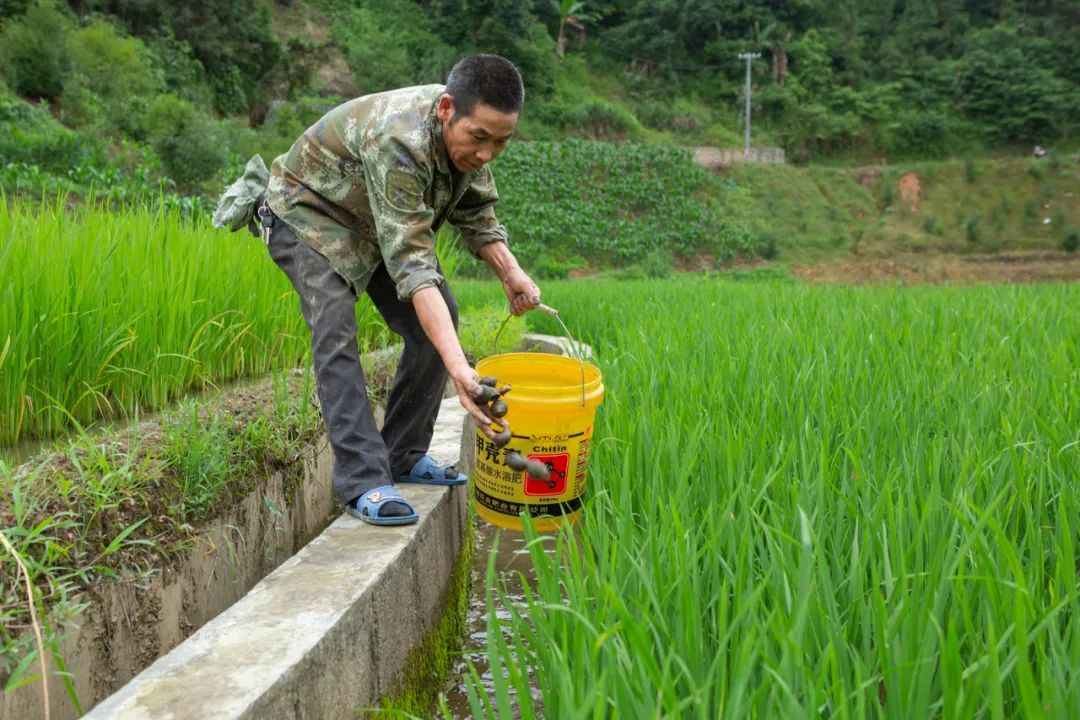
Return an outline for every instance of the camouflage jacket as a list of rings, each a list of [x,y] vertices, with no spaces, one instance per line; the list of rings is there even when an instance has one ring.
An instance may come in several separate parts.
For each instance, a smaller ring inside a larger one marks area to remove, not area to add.
[[[489,167],[466,174],[453,168],[446,153],[435,103],[445,89],[442,85],[426,85],[359,97],[334,108],[304,133],[287,152],[272,163],[266,199],[271,209],[305,241],[326,257],[359,295],[380,262],[384,262],[402,300],[408,300],[418,289],[442,284],[434,250],[434,233],[447,220],[461,231],[466,245],[474,255],[486,243],[507,240],[506,229],[497,221],[492,207],[499,197]]]

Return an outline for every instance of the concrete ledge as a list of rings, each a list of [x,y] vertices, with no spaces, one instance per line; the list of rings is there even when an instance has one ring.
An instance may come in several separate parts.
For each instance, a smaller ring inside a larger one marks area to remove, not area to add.
[[[163,719],[238,718],[322,718],[350,716],[359,708],[376,706],[382,697],[397,689],[409,651],[437,627],[442,610],[443,594],[461,550],[466,522],[468,486],[449,488],[416,485],[399,487],[421,515],[418,524],[401,527],[372,527],[345,514],[240,600],[87,714],[87,718]],[[443,402],[431,451],[440,460],[457,460],[464,412],[453,397]]]
[[[206,523],[192,537],[190,544],[158,572],[137,582],[102,582],[78,598],[88,604],[63,634],[58,649],[82,707],[90,707],[110,695],[214,617],[239,600],[262,579],[328,526],[338,511],[332,498],[332,453],[323,434],[303,454],[304,477],[299,482],[288,473],[277,472],[261,480],[234,508]],[[22,720],[44,717],[43,684],[36,681],[0,695],[0,720]],[[80,716],[59,676],[52,674],[48,685],[51,720],[70,720]],[[53,660],[50,673],[61,671]]]
[[[592,347],[582,342],[576,344],[567,337],[534,333],[525,333],[522,338],[521,346],[523,351],[531,351],[573,357],[588,361],[592,359]]]

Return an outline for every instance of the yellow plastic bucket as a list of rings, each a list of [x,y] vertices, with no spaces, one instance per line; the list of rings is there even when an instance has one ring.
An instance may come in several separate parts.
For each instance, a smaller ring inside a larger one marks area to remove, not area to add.
[[[480,375],[497,377],[499,385],[508,384],[513,388],[504,398],[508,408],[505,418],[511,425],[511,441],[501,450],[477,428],[475,437],[476,457],[473,485],[477,512],[486,522],[505,528],[521,530],[520,513],[528,513],[539,530],[553,530],[565,516],[572,522],[579,520],[596,409],[603,399],[604,390],[600,370],[592,364],[563,356],[538,353],[510,353],[492,356],[480,361],[476,368]],[[533,479],[524,471],[514,471],[502,461],[509,450],[547,464],[550,476],[548,480]]]

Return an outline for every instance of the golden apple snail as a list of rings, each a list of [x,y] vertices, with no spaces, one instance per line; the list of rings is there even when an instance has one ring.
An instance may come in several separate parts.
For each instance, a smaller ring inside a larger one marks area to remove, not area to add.
[[[550,480],[550,471],[546,464],[540,461],[532,459],[528,459],[526,462],[526,470],[529,476],[535,480]]]
[[[480,384],[474,395],[474,400],[479,403],[487,403],[500,398],[500,392],[493,387],[485,384]]]
[[[519,452],[507,452],[504,457],[504,464],[514,470],[518,471],[527,470],[528,462]]]

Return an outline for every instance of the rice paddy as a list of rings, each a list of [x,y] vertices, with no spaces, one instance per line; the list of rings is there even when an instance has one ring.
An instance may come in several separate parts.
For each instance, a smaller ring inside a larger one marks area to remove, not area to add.
[[[1080,505],[1080,323],[1075,312],[1080,292],[1071,285],[897,288],[826,288],[774,282],[751,284],[687,278],[660,282],[582,282],[545,286],[546,298],[595,350],[608,389],[596,428],[584,522],[576,533],[530,537],[536,576],[523,603],[500,601],[498,582],[490,592],[487,663],[493,670],[495,692],[481,693],[474,679],[470,700],[475,716],[678,718],[1072,718],[1080,711]]]
[[[300,365],[311,344],[288,279],[270,261],[263,243],[246,232],[231,234],[213,229],[205,218],[193,219],[176,210],[96,207],[93,200],[69,209],[65,197],[50,202],[0,201],[0,275],[6,279],[0,290],[0,446],[11,445],[23,437],[47,437],[103,417],[129,416],[138,408],[155,409],[193,389]],[[386,332],[366,298],[357,308],[362,342],[375,345]]]
[[[578,339],[592,344],[608,390],[594,437],[584,521],[574,533],[528,534],[535,573],[522,602],[508,602],[491,568],[487,661],[494,675],[493,691],[474,681],[469,698],[474,716],[570,718],[1071,718],[1080,715],[1080,370],[1080,290],[1074,285],[951,287],[815,287],[775,280],[749,283],[687,276],[662,281],[585,281],[544,283],[545,301],[558,308]],[[308,342],[292,289],[254,237],[224,234],[170,211],[70,209],[61,201],[42,207],[0,201],[0,295],[0,445],[163,404],[194,388],[304,363]],[[457,284],[464,312],[500,299],[496,284]],[[368,305],[358,308],[364,343],[380,343],[384,331]],[[539,331],[561,333],[550,317],[528,318]]]

